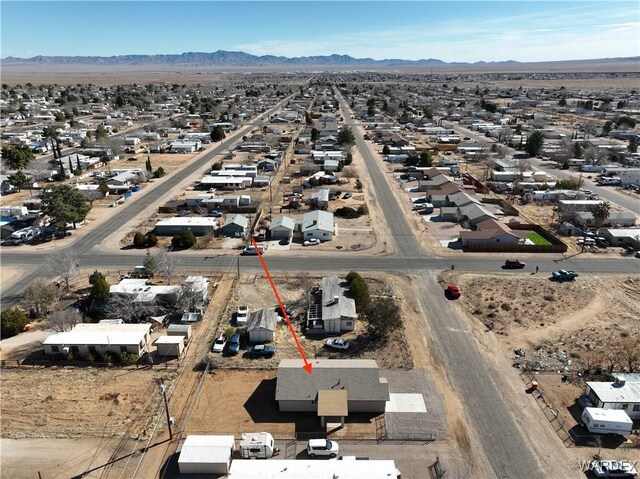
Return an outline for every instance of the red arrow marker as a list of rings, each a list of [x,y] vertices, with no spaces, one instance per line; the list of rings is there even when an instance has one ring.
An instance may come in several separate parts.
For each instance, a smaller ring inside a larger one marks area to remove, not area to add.
[[[308,362],[305,354],[298,338],[291,324],[288,314],[280,297],[259,249],[253,237],[251,240],[254,248],[258,255],[258,257],[273,291],[279,306],[284,315],[288,327],[295,342],[299,352],[304,362],[303,368],[310,374],[312,371],[312,364]]]

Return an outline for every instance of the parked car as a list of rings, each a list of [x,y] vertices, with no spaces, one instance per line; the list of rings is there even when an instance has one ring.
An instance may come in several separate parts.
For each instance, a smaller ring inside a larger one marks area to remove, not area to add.
[[[208,218],[209,217],[216,217],[214,218],[222,217],[223,215],[223,213],[217,210],[213,210],[207,213]]]
[[[352,197],[352,193],[351,192],[347,192],[343,195],[343,199],[348,199]]]
[[[274,355],[277,351],[276,347],[271,345],[262,344],[258,345],[252,346],[247,350],[247,357],[270,357]]]
[[[291,317],[293,314],[293,308],[292,308],[285,304],[284,306],[287,316]],[[275,313],[280,317],[284,317],[283,311],[279,305],[278,304],[275,308]]]
[[[559,281],[573,281],[577,276],[578,278],[579,274],[573,271],[562,270],[552,271],[552,280]]]
[[[289,245],[290,243],[290,238],[284,238],[279,241],[280,246],[281,245]]]
[[[318,239],[316,238],[311,238],[311,239],[304,241],[303,245],[306,246],[316,245],[321,243],[322,242]]]
[[[461,294],[461,292],[460,287],[456,284],[449,284],[446,289],[445,291],[445,295],[450,299],[455,299],[460,298]]]
[[[350,342],[341,338],[328,338],[325,343],[326,346],[331,348],[343,350],[346,350],[350,348]]]
[[[224,333],[220,333],[222,334],[214,341],[211,351],[215,353],[220,353],[224,350],[226,343],[226,337]]]
[[[227,344],[227,350],[229,354],[233,354],[234,355],[238,353],[240,348],[240,334],[236,333],[237,334],[233,334]]]
[[[507,269],[521,269],[525,267],[526,265],[527,264],[523,262],[516,259],[509,259],[505,261],[504,266]]]
[[[332,458],[337,456],[339,452],[339,445],[336,441],[332,441],[327,439],[311,439],[308,441],[307,452],[309,457],[313,458],[317,456],[328,456]]]
[[[236,317],[236,319],[237,323],[242,324],[246,323],[248,315],[248,307],[244,305],[237,308]]]

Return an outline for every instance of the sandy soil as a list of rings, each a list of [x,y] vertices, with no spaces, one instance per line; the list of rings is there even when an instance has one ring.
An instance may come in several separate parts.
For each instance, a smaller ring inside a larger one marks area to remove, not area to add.
[[[0,269],[0,290],[3,290],[8,287],[24,274],[26,273],[25,268],[10,267],[6,266],[2,266]]]

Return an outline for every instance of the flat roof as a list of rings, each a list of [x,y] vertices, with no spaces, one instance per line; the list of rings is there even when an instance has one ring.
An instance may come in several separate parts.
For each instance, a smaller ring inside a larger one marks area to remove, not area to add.
[[[217,221],[216,218],[210,217],[173,217],[160,220],[156,223],[156,227],[159,226],[210,226],[216,229],[217,225]]]
[[[321,417],[344,417],[348,416],[348,395],[346,390],[320,390],[318,393],[318,411],[317,415]]]
[[[218,436],[196,435],[189,435],[185,441],[180,452],[178,463],[229,463],[234,445],[234,436]]]
[[[43,341],[43,345],[138,345],[149,332],[151,324],[108,324],[102,323],[98,324],[82,323],[75,326],[71,331],[52,334]]]
[[[162,336],[158,338],[155,342],[156,346],[158,344],[178,344],[183,342],[184,340],[184,336],[176,335],[174,336]]]
[[[613,382],[588,382],[586,383],[602,402],[607,403],[640,403],[640,382],[626,381],[624,386],[618,386]]]
[[[260,461],[258,467],[255,460],[244,460],[240,459],[232,461],[228,477],[232,479],[284,479],[293,478],[298,479],[302,478],[307,479],[395,479],[398,474],[394,460],[357,460],[353,461],[335,460],[320,461],[316,460],[276,460]]]

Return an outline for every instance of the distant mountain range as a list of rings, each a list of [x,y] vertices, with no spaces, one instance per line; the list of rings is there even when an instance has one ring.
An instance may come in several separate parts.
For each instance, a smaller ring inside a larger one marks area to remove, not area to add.
[[[482,62],[468,63],[458,62],[450,63],[437,59],[425,59],[415,60],[393,59],[375,60],[371,58],[355,58],[351,56],[334,54],[322,56],[289,57],[269,55],[258,56],[242,52],[236,52],[219,50],[211,53],[201,52],[186,52],[181,54],[137,55],[123,55],[106,57],[96,56],[38,56],[27,58],[6,57],[0,61],[4,65],[38,65],[64,65],[68,64],[83,65],[179,65],[224,66],[311,66],[315,65],[330,66],[425,66],[487,64],[510,64],[519,63],[511,60],[502,62]]]
[[[420,66],[430,67],[463,65],[508,65],[527,64],[512,60],[493,62],[480,61],[471,63],[467,62],[447,62],[434,58],[416,60],[394,59],[377,60],[370,58],[355,58],[351,56],[334,54],[319,56],[290,57],[269,55],[258,56],[239,51],[229,51],[219,50],[215,52],[187,52],[180,54],[137,55],[123,55],[106,57],[98,56],[38,56],[27,58],[6,57],[0,61],[3,66],[14,65],[154,65],[200,66],[256,67],[293,66],[338,66],[342,67],[355,66],[387,67]],[[640,57],[612,58],[586,60],[568,60],[568,62],[587,63],[608,63],[637,61]],[[562,63],[560,62],[541,62],[545,63]]]

